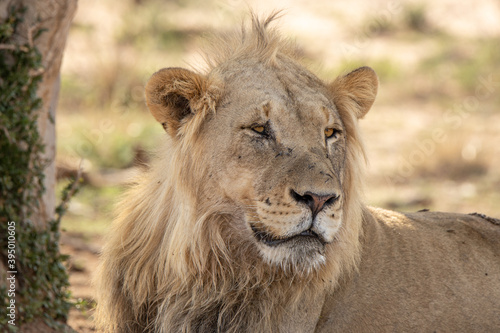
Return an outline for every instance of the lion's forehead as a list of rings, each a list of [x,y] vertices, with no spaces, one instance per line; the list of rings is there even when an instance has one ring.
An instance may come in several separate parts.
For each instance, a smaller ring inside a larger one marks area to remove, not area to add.
[[[330,123],[340,119],[332,102],[327,95],[325,86],[317,82],[311,82],[288,75],[281,76],[277,73],[270,72],[269,75],[252,77],[244,76],[233,78],[227,84],[228,90],[224,104],[230,113],[236,113],[242,117],[247,117],[249,121],[258,113],[267,107],[265,117],[273,118],[282,125],[297,124],[314,127],[321,123]]]
[[[332,107],[333,103],[328,98],[325,84],[304,68],[296,66],[284,66],[280,67],[266,66],[260,63],[255,63],[248,66],[243,66],[233,70],[227,71],[231,74],[222,76],[226,84],[227,95],[231,99],[249,107],[257,107],[269,101],[273,101],[277,105],[285,106],[289,109],[300,106],[303,109],[312,109],[322,106]]]

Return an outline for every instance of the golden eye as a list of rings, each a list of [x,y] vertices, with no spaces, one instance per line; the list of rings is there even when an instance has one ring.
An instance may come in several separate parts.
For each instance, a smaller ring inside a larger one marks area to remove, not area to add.
[[[265,127],[263,126],[256,126],[252,127],[252,130],[260,134],[263,134],[265,131]]]
[[[340,131],[336,129],[332,128],[326,128],[324,132],[326,138],[330,138],[334,137],[337,138]]]

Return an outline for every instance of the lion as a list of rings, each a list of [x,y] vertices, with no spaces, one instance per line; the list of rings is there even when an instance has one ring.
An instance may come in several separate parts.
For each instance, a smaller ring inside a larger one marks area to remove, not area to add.
[[[295,44],[283,38],[270,24],[276,17],[275,13],[264,20],[252,15],[251,26],[212,42],[213,49],[208,52],[206,73],[180,68],[165,68],[154,74],[146,85],[146,99],[150,112],[166,131],[148,170],[137,178],[117,209],[118,214],[103,250],[97,281],[96,325],[104,332],[497,332],[500,328],[500,228],[498,220],[478,214],[472,215],[432,212],[402,213],[365,206],[363,199],[365,154],[358,124],[374,103],[378,87],[378,75],[369,67],[359,68],[330,82],[321,80],[302,65]]]

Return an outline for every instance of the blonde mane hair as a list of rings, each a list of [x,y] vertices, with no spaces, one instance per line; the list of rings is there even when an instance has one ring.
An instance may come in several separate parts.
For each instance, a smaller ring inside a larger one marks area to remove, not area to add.
[[[249,28],[242,25],[240,32],[232,32],[215,35],[208,39],[208,43],[205,46],[204,58],[208,72],[230,61],[252,57],[258,58],[262,62],[266,64],[276,64],[279,57],[287,57],[296,60],[300,59],[298,47],[293,42],[284,39],[276,28],[270,27],[270,24],[281,16],[280,12],[275,12],[264,20],[260,20],[255,14],[251,13],[251,25]]]
[[[137,178],[116,209],[118,213],[102,255],[102,260],[97,278],[97,325],[101,330],[111,332],[152,330],[177,332],[212,331],[216,326],[225,332],[258,331],[277,331],[276,323],[306,295],[312,297],[322,290],[334,288],[340,279],[355,268],[359,257],[359,241],[363,208],[361,198],[364,152],[358,132],[355,102],[339,93],[344,88],[340,81],[333,83],[332,97],[343,121],[347,135],[346,170],[343,192],[344,202],[343,224],[335,242],[326,246],[326,263],[315,271],[302,271],[293,267],[272,266],[263,261],[253,243],[240,241],[242,231],[235,228],[233,221],[242,217],[220,193],[220,198],[207,202],[204,185],[208,176],[204,166],[209,156],[205,156],[195,127],[200,125],[208,112],[215,112],[215,104],[194,115],[193,121],[186,123],[183,135],[175,138],[165,135],[163,146],[158,150],[150,168]],[[229,71],[238,59],[245,57],[256,57],[273,66],[298,59],[294,45],[281,39],[276,31],[267,26],[278,14],[274,14],[265,20],[260,20],[253,16],[251,29],[223,36],[207,55],[209,78],[219,71]]]

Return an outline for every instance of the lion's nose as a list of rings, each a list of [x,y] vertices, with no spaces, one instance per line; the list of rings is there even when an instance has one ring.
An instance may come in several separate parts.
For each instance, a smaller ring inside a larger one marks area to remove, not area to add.
[[[305,192],[303,195],[299,194],[293,190],[291,190],[291,195],[296,201],[300,203],[304,203],[311,209],[312,215],[313,220],[319,212],[325,207],[335,202],[340,196],[334,193],[328,194],[323,194],[321,195],[313,193],[309,191]]]

